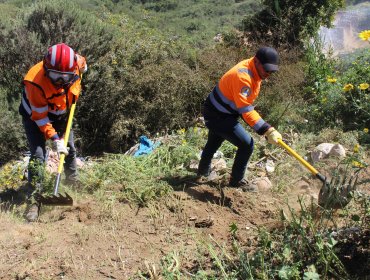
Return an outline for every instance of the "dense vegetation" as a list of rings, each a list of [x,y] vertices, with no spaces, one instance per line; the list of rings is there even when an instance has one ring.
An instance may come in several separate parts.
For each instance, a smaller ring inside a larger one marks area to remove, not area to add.
[[[284,0],[263,0],[264,8],[256,14],[246,17],[243,21],[243,29],[247,34],[248,38],[252,38],[259,41],[265,42],[269,42],[274,45],[282,45],[291,46],[302,45],[303,41],[315,36],[320,26],[330,26],[336,11],[344,6],[344,0],[310,1],[301,1],[299,5],[296,5],[296,1]]]
[[[2,132],[0,138],[4,144],[0,153],[0,162],[16,157],[26,146],[17,110],[20,99],[21,81],[28,68],[42,58],[46,46],[58,42],[66,42],[87,58],[90,70],[84,77],[84,92],[79,103],[75,122],[80,151],[84,153],[121,152],[137,141],[138,136],[169,133],[173,130],[185,127],[200,115],[201,102],[225,70],[241,59],[252,55],[258,46],[251,43],[241,44],[234,31],[225,32],[224,43],[215,44],[207,43],[208,47],[196,48],[197,44],[187,38],[199,38],[188,34],[186,38],[174,37],[172,29],[176,24],[168,24],[169,30],[160,31],[153,27],[160,27],[158,20],[166,21],[176,11],[184,11],[189,3],[172,1],[125,1],[117,3],[109,1],[98,1],[93,5],[88,1],[80,1],[75,4],[55,0],[51,1],[40,1],[34,4],[29,1],[8,1],[2,4],[0,63],[1,82],[0,87]],[[280,20],[270,23],[279,25],[279,36],[272,40],[275,44],[290,45],[289,49],[280,47],[282,70],[266,84],[257,105],[263,115],[267,115],[271,123],[282,128],[288,126],[305,127],[304,120],[309,118],[309,129],[338,126],[347,129],[363,129],[369,126],[366,101],[367,95],[360,92],[345,96],[340,91],[342,86],[362,80],[369,67],[350,62],[343,66],[338,65],[332,60],[320,54],[320,47],[307,45],[305,49],[300,45],[317,29],[319,24],[330,24],[329,18],[322,17],[323,13],[333,14],[342,4],[337,1],[329,1],[318,8],[312,1],[290,10],[288,3],[279,1]],[[211,15],[216,14],[220,17],[233,18],[237,5],[248,5],[248,1],[238,1],[226,8],[220,1],[195,1],[191,8],[197,10],[196,18],[220,27]],[[254,23],[262,22],[260,16],[277,7],[275,2],[265,1],[266,9],[256,13],[249,7],[245,22],[252,17]],[[308,18],[298,24],[290,20],[310,9],[312,20]],[[335,85],[327,82],[327,76],[335,76],[334,71],[341,71],[343,75]],[[138,20],[147,13],[155,13],[156,19]],[[282,28],[290,21],[298,30]],[[357,60],[368,61],[370,55],[366,52]],[[261,26],[252,26],[251,30],[267,31]],[[176,32],[181,33],[187,28],[180,24]],[[320,9],[319,16],[314,17],[315,9]],[[342,106],[348,101],[355,106]],[[317,127],[316,119],[323,119]],[[206,32],[214,32],[211,26]],[[356,119],[348,118],[355,113]]]
[[[0,2],[0,126],[0,166],[6,166],[1,171],[0,183],[3,187],[20,183],[19,171],[8,167],[7,162],[20,156],[27,148],[20,117],[17,112],[20,99],[22,77],[32,65],[41,60],[47,46],[59,42],[65,42],[87,58],[89,70],[84,76],[83,93],[78,103],[74,122],[79,152],[85,155],[113,152],[81,173],[84,192],[117,191],[117,199],[145,206],[150,202],[171,192],[171,185],[156,177],[169,178],[178,174],[189,175],[184,169],[204,145],[206,130],[198,127],[193,128],[194,121],[200,114],[202,101],[223,73],[241,59],[252,56],[260,44],[273,44],[281,54],[281,70],[264,84],[256,106],[263,117],[281,131],[303,134],[300,145],[321,140],[342,141],[358,148],[352,159],[357,168],[366,166],[363,161],[370,142],[370,51],[366,49],[342,60],[323,55],[320,41],[314,35],[321,24],[330,25],[333,15],[343,5],[342,1],[295,1],[263,1],[263,6],[247,0],[224,1],[218,0],[157,1],[135,0],[118,1],[100,0],[93,1],[79,0],[72,3],[60,0],[42,1],[13,0]],[[290,212],[291,220],[282,217],[284,231],[268,232],[261,229],[252,259],[237,242],[237,225],[231,226],[230,231],[235,242],[233,257],[215,254],[214,248],[209,247],[210,257],[215,264],[208,278],[202,269],[194,273],[201,279],[237,278],[245,279],[318,279],[320,273],[325,279],[348,277],[348,271],[336,254],[332,232],[315,221],[314,214],[303,203],[301,213]],[[172,134],[176,135],[168,145],[164,145],[147,158],[134,158],[121,155],[143,134],[151,137]],[[347,225],[363,229],[368,221],[368,200],[360,198],[358,213],[345,213]],[[181,279],[185,277],[180,270],[166,270],[166,259],[162,263],[165,279]],[[226,144],[221,149],[232,162],[233,147]],[[265,152],[265,146],[260,145],[252,156],[256,157]],[[218,33],[223,33],[223,41],[215,44],[213,37]],[[287,169],[281,171],[281,176],[292,171]],[[330,212],[322,221],[331,220]],[[363,39],[370,40],[366,32]]]

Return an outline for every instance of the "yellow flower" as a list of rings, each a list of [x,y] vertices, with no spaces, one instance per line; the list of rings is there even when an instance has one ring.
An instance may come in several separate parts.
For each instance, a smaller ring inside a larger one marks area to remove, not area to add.
[[[357,167],[364,168],[365,166],[365,165],[357,161],[352,161],[352,165],[355,167]]]
[[[353,89],[355,87],[351,84],[347,84],[343,87],[343,91],[347,92]]]
[[[369,133],[369,129],[368,128],[364,128],[363,130],[365,133]]]
[[[369,88],[369,84],[367,83],[362,83],[359,85],[359,89],[361,90],[365,90]]]
[[[359,151],[360,145],[359,144],[355,144],[354,149],[353,148],[354,153],[358,153]]]
[[[337,79],[335,78],[333,78],[329,76],[328,78],[327,76],[327,82],[332,83],[336,83]]]
[[[370,30],[365,30],[361,32],[360,31],[359,36],[360,38],[365,41],[370,41]]]

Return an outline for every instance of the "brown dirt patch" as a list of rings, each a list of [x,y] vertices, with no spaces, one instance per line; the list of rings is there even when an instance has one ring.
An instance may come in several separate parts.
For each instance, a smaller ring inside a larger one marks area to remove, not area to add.
[[[107,199],[95,200],[88,198],[76,202],[73,207],[65,207],[45,208],[38,223],[28,224],[12,212],[0,213],[0,279],[128,279],[140,270],[146,272],[154,266],[158,271],[160,259],[174,252],[180,252],[181,266],[188,271],[196,270],[199,258],[205,257],[201,247],[202,241],[213,239],[220,244],[231,245],[229,226],[234,222],[238,227],[238,239],[243,245],[255,236],[257,227],[262,226],[274,228],[279,225],[280,208],[286,209],[288,200],[290,207],[298,209],[297,197],[303,195],[308,202],[312,196],[317,198],[320,184],[313,178],[309,185],[303,180],[298,180],[294,187],[284,194],[272,192],[247,193],[236,189],[224,188],[223,193],[217,188],[208,184],[184,185],[182,190],[177,190],[171,195],[144,208],[134,206]],[[362,179],[370,179],[369,173],[365,173],[367,177]]]

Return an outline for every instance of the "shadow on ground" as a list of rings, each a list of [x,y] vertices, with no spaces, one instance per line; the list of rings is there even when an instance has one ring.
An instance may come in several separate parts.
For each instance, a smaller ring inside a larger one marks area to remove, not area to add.
[[[161,179],[171,185],[174,191],[183,191],[196,200],[204,202],[207,202],[230,208],[232,207],[232,202],[231,198],[226,197],[224,191],[225,183],[222,179],[210,180],[206,180],[205,178],[194,175],[185,175],[187,176],[165,177]]]
[[[17,189],[7,188],[4,190],[0,192],[0,210],[1,212],[5,212],[10,211],[14,209],[14,207],[19,206],[27,202],[28,197],[30,196],[33,191],[31,187],[27,184],[21,186]]]

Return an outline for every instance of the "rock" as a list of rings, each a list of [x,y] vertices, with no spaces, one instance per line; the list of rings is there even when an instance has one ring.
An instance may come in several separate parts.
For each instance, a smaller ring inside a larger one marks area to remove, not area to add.
[[[227,166],[226,161],[222,158],[213,158],[211,164],[212,171],[218,171],[216,172],[223,170],[227,168]],[[191,160],[190,164],[189,165],[189,170],[194,171],[198,171],[199,161],[195,160]]]
[[[319,145],[311,152],[311,157],[313,162],[316,162],[321,160],[322,159],[326,158],[329,154],[334,145],[335,144],[327,143],[323,143]]]
[[[345,150],[342,145],[338,144],[327,143],[323,143],[319,145],[311,152],[311,157],[313,162],[317,162],[329,156],[339,157],[341,158],[345,157]]]
[[[213,155],[213,159],[220,159],[224,157],[224,155],[221,151],[217,150],[215,154]]]
[[[212,170],[219,171],[227,168],[227,166],[226,161],[222,158],[218,159],[213,159],[212,162]]]
[[[46,163],[46,167],[47,171],[52,173],[56,173],[58,169],[59,161],[58,154],[52,150],[48,150],[48,155]]]
[[[220,43],[223,41],[223,38],[221,33],[218,33],[213,39],[215,42]]]
[[[190,170],[193,171],[197,171],[198,169],[199,162],[196,160],[191,160],[189,167]]]
[[[271,160],[267,160],[266,163],[265,168],[268,173],[273,173],[275,169],[275,165],[273,161]]]
[[[208,175],[207,180],[210,181],[215,181],[219,179],[219,177],[216,171],[210,171],[212,172]]]
[[[80,158],[76,158],[76,163],[78,168],[82,168],[85,164]]]
[[[346,154],[345,150],[343,146],[339,144],[335,144],[330,151],[329,156],[340,157],[338,158],[343,158],[347,155]]]
[[[258,177],[260,178],[256,178],[251,181],[251,184],[253,184],[257,186],[259,191],[263,192],[264,191],[268,191],[272,188],[272,184],[268,177]]]

